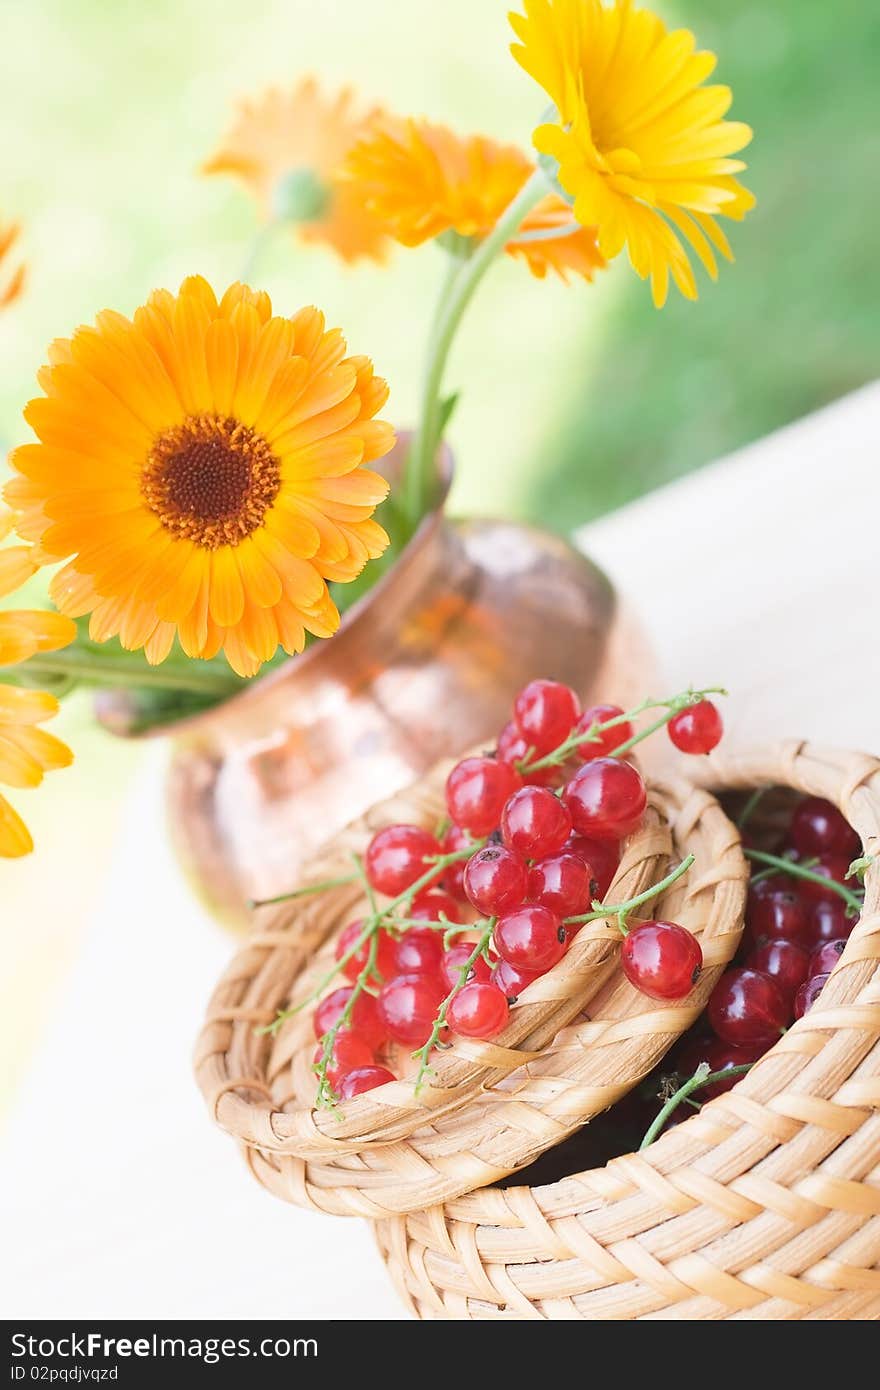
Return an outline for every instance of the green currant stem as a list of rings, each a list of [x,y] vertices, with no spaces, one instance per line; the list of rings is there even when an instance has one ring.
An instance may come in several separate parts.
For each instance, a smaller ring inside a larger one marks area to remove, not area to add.
[[[754,1063],[750,1063],[727,1068],[714,1072],[710,1072],[708,1062],[700,1064],[693,1075],[672,1095],[662,1108],[647,1131],[639,1147],[640,1152],[650,1146],[656,1139],[679,1104],[686,1100],[692,1092],[715,1082],[744,1074],[750,1070]]]
[[[357,1001],[364,992],[369,992],[369,982],[376,967],[378,948],[378,934],[375,930],[370,934],[367,957],[354,982],[353,988],[340,1017],[322,1038],[321,1056],[315,1069],[319,1083],[316,1102],[321,1108],[334,1108],[339,1101],[328,1075],[328,1068],[339,1032],[350,1024]],[[352,854],[358,876],[362,881],[372,914],[371,920],[379,918],[380,914],[372,888],[360,858]],[[352,956],[349,950],[339,964],[340,968]],[[359,950],[364,932],[353,948]]]
[[[842,898],[856,914],[860,914],[863,907],[861,899],[844,885],[816,873],[790,860],[755,849],[747,848],[744,851],[746,857],[752,861],[784,872],[793,877],[808,881],[832,891]]]
[[[140,654],[120,652],[112,654],[103,654],[73,644],[55,653],[41,653],[29,658],[24,666],[29,675],[74,677],[78,683],[101,687],[130,687],[192,692],[222,699],[234,694],[245,683],[230,671],[228,675],[214,669],[200,670],[198,659],[178,666],[168,663],[153,668]]]
[[[579,924],[616,917],[622,934],[627,935],[626,919],[633,911],[660,896],[689,870],[695,861],[695,856],[690,854],[662,880],[631,899],[619,904],[602,904],[596,901],[590,913],[564,918],[564,925]]]
[[[747,825],[758,805],[765,795],[769,788],[765,787],[758,787],[751,794],[746,802],[740,815],[737,821],[738,828],[742,831]]]
[[[774,868],[768,868],[756,873],[752,874],[750,878],[750,886],[774,877],[779,871]],[[819,858],[812,858],[800,862],[800,866],[807,869],[812,868],[819,863]]]
[[[480,937],[468,958],[459,969],[456,982],[442,1003],[433,1024],[431,1033],[424,1046],[412,1055],[419,1063],[419,1069],[415,1083],[415,1093],[419,1094],[431,1070],[429,1061],[430,1053],[437,1043],[445,1023],[449,1008],[454,999],[467,982],[468,977],[476,962],[488,947],[497,919],[493,918],[487,920]]]
[[[525,217],[548,191],[546,175],[537,168],[502,215],[493,230],[457,268],[454,277],[450,280],[431,343],[422,396],[420,425],[408,459],[406,471],[406,502],[411,524],[415,525],[427,509],[430,495],[430,482],[438,439],[437,423],[443,379],[453,341],[469,303],[488,268],[519,228]]]
[[[273,905],[319,893],[350,884],[357,881],[360,876],[356,873],[329,879],[314,883],[284,894],[261,900],[252,899],[248,900],[248,908],[252,910],[266,906]]]

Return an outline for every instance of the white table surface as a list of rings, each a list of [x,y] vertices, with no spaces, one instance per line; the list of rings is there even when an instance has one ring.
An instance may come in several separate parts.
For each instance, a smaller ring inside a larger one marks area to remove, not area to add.
[[[277,1202],[250,1180],[231,1142],[210,1124],[191,1077],[188,1059],[206,999],[231,949],[230,940],[200,910],[177,875],[161,821],[162,750],[150,747],[123,811],[110,875],[57,1009],[28,1065],[1,1155],[0,1224],[5,1239],[2,1306],[6,1318],[221,1318],[294,1317],[392,1319],[404,1316],[364,1223],[311,1214]],[[880,749],[880,646],[873,631],[877,600],[877,526],[880,509],[880,385],[876,385],[584,530],[578,539],[634,603],[656,642],[669,686],[724,683],[730,688],[729,729],[740,740],[785,733]]]

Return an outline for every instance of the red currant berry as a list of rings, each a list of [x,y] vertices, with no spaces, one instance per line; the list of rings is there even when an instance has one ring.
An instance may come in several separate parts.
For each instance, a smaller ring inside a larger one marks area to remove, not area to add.
[[[443,889],[460,901],[465,899],[463,877],[466,859],[461,859],[449,865],[443,870],[441,882]],[[444,834],[441,843],[441,851],[444,855],[457,852],[472,846],[472,837],[468,832],[455,825],[451,825]]]
[[[696,983],[702,970],[702,952],[696,937],[684,927],[674,923],[663,921],[646,921],[631,928],[624,939],[621,950],[621,963],[624,975],[633,987],[651,998],[667,1000],[677,1000],[686,997]]]
[[[519,731],[514,722],[507,724],[499,737],[497,748],[497,754],[500,759],[514,766],[526,759],[530,751],[530,745]],[[533,771],[527,770],[521,774],[523,782],[527,784],[550,787],[558,786],[563,777],[563,769],[558,766],[551,766]]]
[[[599,758],[586,763],[569,782],[563,793],[575,829],[582,834],[601,839],[619,840],[634,831],[641,822],[647,801],[645,784],[637,769],[627,762],[611,758]]]
[[[416,928],[405,931],[397,942],[395,954],[396,969],[395,974],[422,974],[437,975],[441,968],[443,954],[442,933],[427,928],[423,929]]]
[[[819,975],[827,975],[831,973],[847,946],[847,940],[843,938],[827,940],[818,945],[814,950],[809,960],[809,978]]]
[[[803,857],[813,857],[836,853],[850,862],[860,854],[860,839],[840,811],[831,802],[819,797],[807,797],[797,806],[792,819],[789,834],[790,841]]]
[[[348,1072],[341,1080],[338,1093],[341,1100],[350,1100],[363,1093],[396,1080],[395,1076],[387,1068],[380,1066],[365,1066]]]
[[[450,947],[444,954],[442,965],[442,975],[449,989],[457,987],[460,981],[460,973],[469,960],[474,948],[473,944],[461,942]],[[490,967],[482,955],[477,957],[470,970],[467,980],[489,981],[491,973]]]
[[[805,943],[809,933],[809,914],[801,898],[789,887],[764,894],[750,900],[747,917],[747,927],[750,940],[756,944],[762,941],[783,939]]]
[[[338,1089],[338,1083],[345,1074],[357,1068],[372,1065],[375,1060],[373,1051],[364,1039],[346,1030],[341,1030],[335,1037],[327,1069],[327,1076],[334,1090]],[[320,1063],[323,1053],[323,1047],[319,1044],[314,1055],[314,1064]]]
[[[580,915],[590,910],[593,895],[598,889],[588,864],[578,855],[566,852],[541,859],[529,872],[528,896],[530,900],[546,908],[561,918]]]
[[[523,860],[503,846],[489,845],[478,851],[467,863],[464,875],[464,887],[467,898],[477,911],[487,916],[495,916],[522,903],[525,899],[528,887],[528,870]]]
[[[671,718],[667,726],[669,737],[676,748],[685,753],[698,755],[710,753],[719,743],[723,734],[723,723],[719,710],[711,701],[703,700],[682,710]]]
[[[616,749],[632,737],[634,730],[631,722],[627,721],[597,734],[594,739],[580,743],[575,754],[581,761],[588,761],[594,758],[612,755]],[[624,712],[620,707],[612,704],[597,704],[585,710],[578,721],[575,730],[575,734],[586,734],[593,726],[621,716]]]
[[[379,1016],[375,997],[362,991],[357,997],[350,1021],[350,1029],[376,1050],[385,1040],[388,1035]],[[319,1002],[315,1011],[313,1023],[316,1036],[319,1040],[337,1024],[353,992],[353,988],[347,986],[336,989]]]
[[[538,755],[546,755],[563,743],[571,732],[580,714],[580,703],[574,691],[567,686],[554,681],[538,679],[529,683],[517,696],[514,705],[514,717],[516,725],[528,744]]]
[[[846,857],[835,854],[823,855],[818,862],[810,866],[810,872],[826,880],[845,885],[850,861]],[[807,879],[798,879],[797,892],[805,902],[831,901],[840,896],[834,889]]]
[[[504,845],[527,859],[541,859],[560,850],[568,839],[572,829],[570,815],[557,796],[547,789],[531,786],[521,788],[510,797],[502,810],[501,829]]]
[[[521,777],[509,763],[491,757],[471,757],[459,762],[449,774],[446,786],[446,801],[448,812],[455,824],[477,836],[488,835],[497,828],[505,802],[522,783]]]
[[[785,938],[761,942],[751,951],[745,962],[747,968],[769,975],[779,987],[789,1004],[793,1003],[795,995],[809,973],[810,957],[807,951],[799,944]]]
[[[394,938],[382,928],[376,930],[376,950],[375,969],[383,979],[394,973],[395,965],[394,961],[395,943]],[[335,949],[335,958],[339,962],[347,951],[355,945],[363,932],[364,919],[359,919],[349,924],[339,936]],[[349,958],[343,969],[343,973],[349,980],[354,981],[367,964],[370,947],[369,939]]]
[[[430,866],[425,859],[440,854],[439,842],[432,834],[414,825],[392,825],[378,832],[371,841],[366,851],[365,866],[368,879],[374,890],[390,897],[397,897],[421,877]]]
[[[440,1007],[448,991],[438,975],[402,974],[393,978],[382,987],[378,999],[378,1012],[388,1034],[396,1041],[416,1047],[422,1046],[427,1042]]]
[[[417,894],[412,903],[407,915],[412,918],[435,922],[439,922],[443,918],[452,923],[458,923],[461,913],[461,907],[447,891],[430,890]]]
[[[813,1007],[822,991],[829,977],[828,974],[817,974],[810,977],[797,992],[794,1005],[794,1015],[796,1019],[800,1019]]]
[[[754,1064],[767,1050],[763,1045],[735,1046],[713,1038],[704,1049],[704,1060],[708,1063],[711,1073],[723,1071],[736,1067]],[[722,1079],[700,1089],[700,1096],[708,1100],[728,1091],[742,1078],[741,1074]]]
[[[600,840],[580,835],[571,836],[565,850],[583,859],[597,884],[597,891],[595,895],[600,901],[605,898],[610,888],[620,863],[620,843],[613,840]]]
[[[749,969],[734,968],[726,971],[717,984],[710,997],[707,1008],[708,1019],[717,1036],[727,1042],[737,1045],[770,1044],[778,1040],[790,1018],[790,1007],[777,983],[766,974]]]
[[[559,961],[566,951],[567,934],[558,917],[546,908],[534,905],[525,905],[500,917],[494,929],[493,942],[496,953],[512,965],[535,973],[544,973]]]
[[[514,1003],[518,997],[532,982],[540,977],[540,972],[521,970],[502,959],[494,967],[491,974],[492,981],[503,993],[510,1004]]]
[[[453,1032],[463,1036],[481,1039],[490,1039],[502,1032],[508,1021],[509,1008],[506,996],[495,984],[486,981],[475,980],[465,984],[452,1000],[447,1011],[447,1020]]]
[[[809,917],[809,944],[814,946],[828,940],[848,938],[858,920],[856,916],[849,913],[842,899],[836,894],[832,902],[821,900],[810,904]]]

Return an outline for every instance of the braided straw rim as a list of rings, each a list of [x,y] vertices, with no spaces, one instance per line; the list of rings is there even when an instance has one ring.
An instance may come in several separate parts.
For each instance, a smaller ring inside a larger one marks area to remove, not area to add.
[[[880,1319],[880,864],[868,868],[863,914],[817,1003],[739,1083],[640,1154],[629,1154],[551,1185],[478,1191],[423,1213],[378,1224],[377,1235],[398,1289],[417,1317],[504,1319]],[[717,791],[778,785],[825,797],[837,805],[859,834],[866,854],[880,854],[880,762],[868,756],[787,742],[738,754],[706,758],[700,781]]]
[[[737,833],[710,794],[690,788],[650,786],[645,826],[628,841],[609,899],[623,900],[662,878],[673,843],[678,857],[693,851],[697,862],[667,893],[661,909],[702,937],[706,968],[687,1003],[661,1004],[631,990],[617,970],[620,938],[616,926],[601,922],[582,928],[560,965],[526,990],[511,1012],[511,1028],[495,1043],[462,1042],[464,1055],[481,1063],[479,1088],[434,1088],[430,1107],[420,1106],[409,1082],[390,1084],[370,1094],[389,1097],[369,1112],[398,1122],[393,1142],[388,1142],[389,1123],[365,1135],[346,1121],[349,1113],[366,1109],[356,1101],[333,1114],[314,1111],[313,1039],[309,1015],[295,1016],[275,1040],[259,1037],[253,1025],[270,1021],[280,1003],[308,994],[310,980],[324,974],[337,935],[352,914],[352,889],[338,890],[339,902],[311,900],[305,911],[286,912],[283,926],[251,939],[235,959],[214,994],[196,1054],[197,1078],[218,1124],[246,1145],[248,1162],[260,1181],[282,1198],[330,1212],[376,1217],[419,1209],[491,1182],[527,1163],[634,1085],[693,1021],[739,941],[748,869],[740,852]],[[414,791],[379,808],[339,838],[312,871],[317,882],[364,843],[378,826],[403,818],[433,822],[437,813],[437,788],[445,782],[446,765]],[[591,1000],[590,1017],[565,1027]]]

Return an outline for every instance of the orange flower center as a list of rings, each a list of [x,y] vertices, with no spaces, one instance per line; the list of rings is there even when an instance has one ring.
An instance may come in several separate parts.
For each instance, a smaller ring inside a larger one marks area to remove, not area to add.
[[[151,449],[141,476],[141,491],[146,503],[169,532],[209,549],[238,544],[259,526],[277,496],[280,485],[280,466],[265,439],[251,428],[230,417],[205,414],[189,418],[158,436]]]

